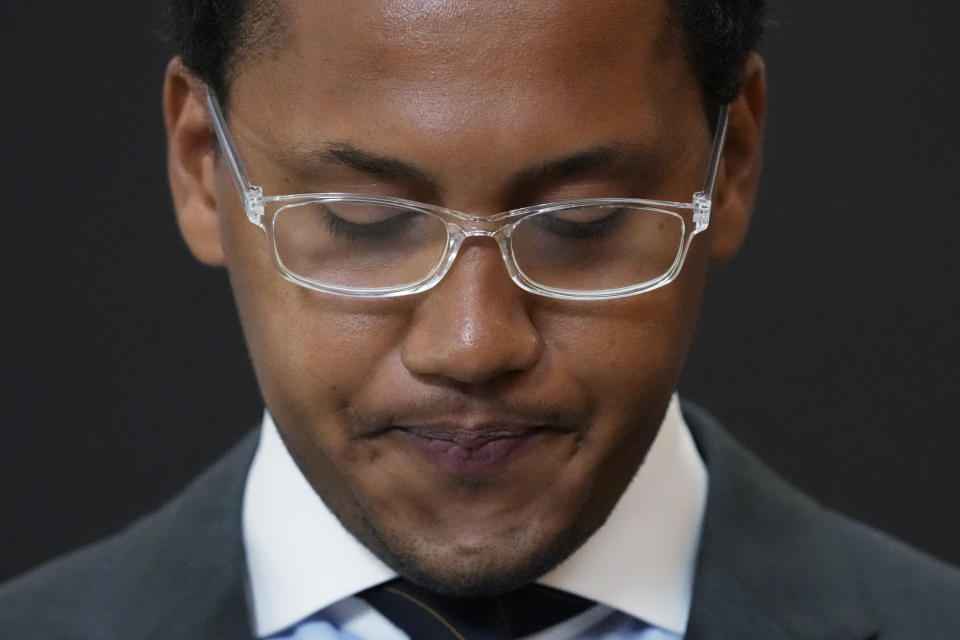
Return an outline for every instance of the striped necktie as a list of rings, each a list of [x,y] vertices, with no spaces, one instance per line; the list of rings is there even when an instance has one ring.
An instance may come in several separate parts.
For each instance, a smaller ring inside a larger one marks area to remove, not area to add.
[[[357,594],[410,636],[411,640],[514,640],[547,628],[581,613],[596,604],[589,600],[545,586],[533,584],[503,595],[480,598],[450,598],[433,593],[402,578],[398,578]]]

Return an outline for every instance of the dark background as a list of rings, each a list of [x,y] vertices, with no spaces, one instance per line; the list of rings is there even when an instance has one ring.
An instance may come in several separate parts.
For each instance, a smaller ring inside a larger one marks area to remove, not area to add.
[[[954,563],[960,562],[960,486],[956,391],[960,375],[957,244],[960,239],[960,127],[955,38],[960,28],[960,3],[944,2],[775,2],[765,46],[771,91],[765,175],[751,238],[738,260],[717,268],[682,391],[716,413],[736,435],[793,481],[820,499]],[[156,37],[160,3],[111,0],[94,3],[0,3],[0,142],[0,190],[3,220],[0,268],[0,579],[114,530],[168,498],[260,418],[261,405],[240,336],[224,273],[196,265],[179,239],[167,193],[160,102],[161,77],[169,51]]]

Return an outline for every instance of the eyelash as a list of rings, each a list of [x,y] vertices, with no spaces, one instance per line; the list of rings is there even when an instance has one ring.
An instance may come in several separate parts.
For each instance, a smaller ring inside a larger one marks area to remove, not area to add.
[[[421,215],[413,211],[397,215],[381,221],[367,224],[350,222],[342,218],[325,208],[324,222],[328,230],[334,235],[352,242],[371,241],[382,241],[395,237],[402,228],[410,225],[414,217]]]
[[[578,222],[566,220],[551,214],[540,215],[534,219],[541,227],[554,234],[570,238],[590,240],[603,238],[613,231],[623,220],[624,209],[618,209],[600,219],[588,222]]]

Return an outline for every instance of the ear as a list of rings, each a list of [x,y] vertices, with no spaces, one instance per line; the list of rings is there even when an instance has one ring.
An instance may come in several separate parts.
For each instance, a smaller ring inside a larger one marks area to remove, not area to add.
[[[183,237],[194,256],[203,263],[220,267],[224,262],[224,253],[220,233],[220,223],[217,211],[214,184],[214,137],[205,103],[205,88],[186,68],[178,57],[170,61],[166,71],[163,95],[163,108],[168,140],[168,174],[178,223]]]
[[[745,80],[741,92],[735,101],[731,104],[727,137],[723,152],[710,225],[710,238],[711,256],[714,261],[722,261],[736,254],[743,242],[753,210],[757,191],[761,160],[761,152],[767,93],[764,62],[757,53],[752,53],[746,63],[744,73]]]

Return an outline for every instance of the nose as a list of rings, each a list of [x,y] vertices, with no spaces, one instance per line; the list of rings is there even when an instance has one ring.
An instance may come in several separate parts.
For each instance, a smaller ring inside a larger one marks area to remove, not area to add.
[[[416,376],[439,377],[465,384],[478,384],[490,381],[504,374],[531,369],[539,360],[543,351],[542,337],[532,322],[529,311],[530,297],[511,281],[496,244],[485,238],[473,238],[465,241],[455,262],[442,281],[432,289],[422,294],[415,308],[401,347],[401,358],[407,369]]]

